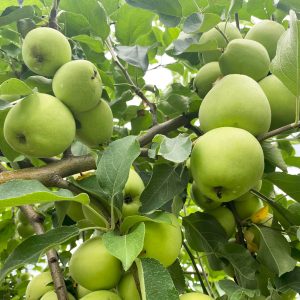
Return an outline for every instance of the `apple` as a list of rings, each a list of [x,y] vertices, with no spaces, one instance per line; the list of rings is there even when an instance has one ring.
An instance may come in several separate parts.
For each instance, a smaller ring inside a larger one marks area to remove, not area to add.
[[[118,292],[122,300],[141,300],[140,294],[139,293],[132,273],[129,272],[125,274],[121,279],[118,286]]]
[[[53,281],[50,272],[43,272],[33,278],[29,283],[26,289],[25,296],[25,300],[40,300],[40,299],[43,295],[49,291],[50,291],[54,290]]]
[[[83,300],[123,300],[115,293],[110,291],[102,290],[100,291],[96,291],[91,293],[87,295],[80,299]]]
[[[247,199],[243,201],[234,201],[234,204],[237,214],[241,220],[244,220],[250,218],[250,217],[264,206],[262,200],[253,195],[252,196],[251,198],[249,195],[248,199]]]
[[[257,42],[252,40],[238,39],[229,42],[224,52],[221,56],[219,60],[220,69],[223,75],[234,74],[241,74],[246,75],[252,78],[257,81],[261,80],[268,75],[270,63],[270,59],[267,51],[264,46]]]
[[[125,219],[126,216],[136,215],[139,214],[139,207],[141,206],[140,197],[141,193],[142,193],[145,187],[143,182],[141,178],[137,172],[133,169],[130,169],[129,174],[129,176],[124,188],[124,202],[122,208],[122,215]]]
[[[213,86],[213,85],[217,80],[220,76],[222,76],[218,62],[211,62],[201,67],[196,76],[193,83],[194,87],[201,98],[204,98],[205,96]]]
[[[56,30],[51,28],[45,27],[41,27],[32,30],[27,34],[23,42],[22,49],[22,54],[24,62],[29,69],[35,73],[39,75],[46,76],[53,76],[58,69],[63,65],[71,60],[72,56],[72,53],[70,45],[67,39],[63,34]]]
[[[192,292],[184,294],[183,293],[180,297],[180,300],[214,300],[211,297],[202,293],[196,292]]]
[[[83,215],[82,207],[81,203],[75,202],[76,201],[71,201],[68,203],[67,214],[73,221],[77,222],[83,219],[84,219],[84,213]]]
[[[16,151],[28,156],[35,157],[51,157],[61,153],[70,146],[75,136],[75,121],[69,109],[60,101],[56,98],[47,94],[35,93],[28,96],[14,106],[7,115],[4,124],[4,136],[8,144]]]
[[[223,227],[227,234],[228,238],[233,237],[231,236],[235,233],[236,225],[235,219],[233,214],[230,209],[227,208],[222,206],[223,207],[219,207],[213,210],[207,211],[207,214],[212,215],[220,224]]]
[[[212,40],[216,40],[218,49],[219,48],[226,48],[227,43],[225,39],[221,33],[215,28],[213,28],[208,31],[202,34],[200,38],[200,44],[204,44]],[[238,29],[230,23],[222,22],[217,25],[219,29],[223,32],[229,41],[236,39],[242,39],[242,36]],[[206,64],[213,61],[218,61],[218,60],[222,53],[221,50],[215,50],[211,51],[203,52],[202,55],[205,64]]]
[[[197,205],[205,211],[214,209],[220,206],[222,202],[218,202],[211,199],[202,194],[194,181],[192,185],[191,194],[192,198]]]
[[[83,112],[79,113],[73,113],[76,120],[76,128],[77,126],[76,134],[77,138],[83,143],[91,147],[98,147],[103,144],[108,142],[111,138],[113,131],[113,115],[109,105],[105,100],[101,100],[95,107],[88,111]]]
[[[31,224],[27,224],[19,223],[17,226],[17,231],[19,235],[23,238],[29,238],[27,237],[34,235],[32,234],[36,234],[35,233],[34,229]]]
[[[50,291],[45,294],[43,296],[40,300],[58,300],[58,298],[55,291]],[[72,294],[68,293],[68,300],[76,300]]]
[[[270,75],[265,78],[259,82],[259,84],[267,97],[271,108],[271,114],[272,116],[271,121],[271,125],[270,129],[272,130],[294,122],[295,120],[296,98],[282,82],[274,75]]]
[[[167,267],[174,263],[180,252],[182,242],[181,227],[179,222],[175,215],[165,212],[156,217],[159,221],[160,220],[166,221],[166,223],[159,223],[148,221],[145,222],[145,229],[144,246],[141,255],[143,257],[153,258],[159,261],[163,265]]]
[[[189,181],[189,182],[193,182],[192,174],[191,173],[190,163],[190,159],[189,157],[186,161],[186,168],[188,169]]]
[[[236,202],[240,201],[242,202],[248,200],[250,198],[257,197],[255,196],[249,191],[247,192],[241,196],[233,200]],[[257,181],[256,183],[251,189],[258,191],[260,191],[262,186],[262,180]]]
[[[122,269],[120,261],[109,253],[105,247],[101,237],[96,237],[86,241],[75,251],[70,260],[69,269],[71,277],[80,285],[89,290],[93,291],[103,289],[110,289],[116,286],[121,276]]]
[[[0,100],[6,101],[9,102],[13,102],[20,99],[21,98],[23,98],[19,95],[13,95],[3,94],[1,95],[0,96]]]
[[[254,25],[248,32],[245,37],[245,39],[253,40],[258,42],[262,44],[266,49],[268,53],[271,60],[275,57],[277,46],[278,41],[281,36],[285,31],[285,28],[280,24],[274,21],[268,20],[264,20]]]
[[[244,238],[245,238],[248,250],[252,253],[257,252],[259,248],[260,238],[259,232],[255,226],[250,226],[252,227],[247,228],[244,233]]]
[[[236,127],[244,129],[256,136],[264,133],[268,131],[271,123],[271,111],[268,99],[267,98],[259,84],[248,76],[236,74],[232,74],[226,76],[217,83],[210,91],[203,100],[199,110],[199,119],[201,129],[205,132],[218,127]]]
[[[96,66],[91,62],[84,60],[76,60],[64,64],[56,73],[53,79],[52,86],[55,96],[59,99],[71,109],[73,113],[78,113],[88,111],[97,106],[101,98],[102,90],[102,81]]]
[[[221,202],[227,202],[233,200],[247,192],[262,177],[264,169],[264,156],[261,146],[255,137],[248,132],[242,129],[229,127],[224,127],[212,130],[200,137],[193,148],[191,156],[191,168],[194,180],[200,191],[206,196],[213,200]]]
[[[87,289],[86,289],[80,285],[77,285],[77,294],[79,298],[80,299],[87,295],[88,294],[93,292],[91,291]]]
[[[38,92],[43,93],[51,93],[52,91],[52,80],[44,77],[43,76],[39,76],[35,75],[37,76],[31,76],[25,79],[24,81],[29,87],[33,89],[36,88],[38,89]]]

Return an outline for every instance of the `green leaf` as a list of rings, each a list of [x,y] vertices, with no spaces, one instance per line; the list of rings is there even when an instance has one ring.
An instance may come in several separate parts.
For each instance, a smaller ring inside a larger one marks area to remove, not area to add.
[[[43,254],[48,250],[61,244],[78,235],[79,231],[77,227],[71,226],[66,226],[53,229],[41,235],[35,235],[28,238],[18,245],[14,250],[9,256],[5,262],[0,272],[0,281],[2,281],[6,275],[10,272],[23,266],[27,264],[33,264],[37,263],[39,258]]]
[[[277,48],[276,55],[271,64],[271,72],[279,78],[289,89],[295,96],[300,96],[300,21],[298,21],[295,14],[292,10],[290,13],[290,28],[283,34],[278,43]]]
[[[280,0],[278,4],[277,3],[277,7],[286,11],[289,12],[290,9],[292,9],[296,11],[298,13],[300,13],[300,2],[297,0]]]
[[[220,287],[225,293],[228,296],[228,300],[244,300],[245,298],[245,296],[251,297],[258,296],[259,294],[259,292],[252,289],[246,289],[241,287],[231,280],[223,280],[219,282]]]
[[[268,267],[271,271],[280,276],[285,273],[292,271],[296,265],[296,261],[291,257],[291,250],[289,244],[286,240],[281,233],[271,228],[265,227],[261,227],[255,226],[258,230],[260,236],[259,241],[259,249],[257,255],[257,259],[263,264]]]
[[[33,93],[32,89],[25,83],[24,82],[20,80],[15,78],[11,78],[3,82],[0,86],[0,95],[21,95],[23,96],[28,95]]]
[[[143,248],[145,231],[145,223],[140,223],[135,229],[128,234],[123,236],[119,236],[114,232],[108,232],[103,235],[103,241],[107,249],[110,253],[121,261],[124,269],[126,272],[130,268],[134,261],[138,256],[141,252]]]
[[[0,185],[0,208],[11,207],[30,204],[50,202],[57,201],[63,201],[70,200],[85,204],[89,204],[89,198],[87,194],[82,193],[75,196],[68,190],[60,190],[57,192],[52,192],[37,180],[12,180],[8,182]],[[0,175],[0,182],[1,180],[1,173]]]
[[[168,164],[161,164],[157,165],[154,165],[153,172],[152,176],[148,184],[142,194],[140,198],[142,205],[140,209],[141,213],[146,213],[160,208],[166,203],[171,200],[175,196],[182,192],[187,185],[188,181],[188,172],[186,169],[182,170],[182,166],[175,167]]]
[[[0,27],[3,26],[4,26],[17,21],[21,19],[28,18],[33,18],[34,16],[34,10],[32,6],[25,6],[21,8],[17,7],[10,7],[9,10],[11,11],[6,10],[4,15],[3,13],[0,17]]]
[[[142,295],[142,299],[153,300],[179,300],[179,296],[171,277],[168,271],[156,260],[147,258],[137,259],[136,264],[137,264],[139,279],[141,287]]]
[[[265,160],[269,161],[272,165],[279,168],[283,171],[287,172],[287,166],[283,158],[282,153],[278,147],[277,144],[267,142],[263,142],[262,145],[262,147],[264,152],[264,156]]]
[[[286,292],[290,289],[292,289],[298,293],[300,293],[300,267],[296,267],[295,269],[290,272],[286,273],[279,278],[275,280],[275,284],[277,289],[281,292]]]
[[[180,263],[179,259],[176,259],[176,260],[172,265],[168,267],[168,270],[172,278],[172,280],[177,290],[180,294],[183,294],[185,292],[186,286],[184,274],[184,272],[180,264]]]
[[[203,14],[199,13],[195,13],[191,15],[185,20],[183,27],[183,31],[186,33],[206,32],[217,25],[221,20],[220,16],[216,14],[208,13]]]

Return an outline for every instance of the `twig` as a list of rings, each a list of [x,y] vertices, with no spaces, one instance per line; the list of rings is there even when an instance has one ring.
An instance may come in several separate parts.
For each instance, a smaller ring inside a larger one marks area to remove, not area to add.
[[[227,45],[229,42],[228,38],[227,37],[223,32],[218,26],[215,26],[215,29],[222,35],[226,42]]]
[[[68,300],[67,291],[63,276],[59,264],[59,259],[57,253],[54,249],[49,249],[46,254],[48,263],[51,273],[52,278],[54,283],[56,293],[58,300]],[[29,220],[35,231],[39,236],[45,232],[43,225],[44,218],[34,210],[32,206],[27,205],[23,206],[19,206],[22,212],[27,218]]]
[[[239,16],[237,12],[234,14],[235,18],[236,26],[239,31],[240,31],[240,27]]]
[[[61,0],[53,0],[52,8],[50,13],[49,20],[49,27],[53,28],[54,29],[58,29],[57,17],[57,13],[60,1]]]
[[[197,136],[200,136],[204,134],[198,127],[191,125],[193,124],[187,123],[189,124],[185,125],[185,128],[189,129],[194,132]]]

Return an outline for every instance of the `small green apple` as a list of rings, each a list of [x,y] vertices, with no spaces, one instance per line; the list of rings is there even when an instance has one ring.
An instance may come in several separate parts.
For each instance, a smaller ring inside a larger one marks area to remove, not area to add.
[[[227,202],[233,200],[247,192],[262,177],[264,168],[264,156],[261,146],[255,137],[248,132],[242,129],[229,127],[224,127],[212,130],[200,137],[193,148],[191,158],[191,166],[193,177],[200,191],[206,196],[213,200],[221,202]]]
[[[31,76],[27,78],[23,81],[32,89],[37,88],[39,93],[51,93],[52,91],[52,80],[44,77],[42,76]]]
[[[140,296],[132,273],[129,272],[125,274],[121,279],[118,286],[118,292],[122,300],[141,300],[141,298]]]
[[[74,201],[70,201],[67,210],[67,214],[73,221],[77,222],[83,219],[84,219],[84,215],[82,209],[82,204]]]
[[[250,217],[264,206],[262,200],[253,195],[251,196],[253,197],[247,197],[249,198],[243,201],[234,201],[234,204],[237,214],[241,220],[244,220],[250,218]]]
[[[180,297],[180,300],[214,300],[211,297],[202,293],[196,292],[192,292],[184,294],[183,293]]]
[[[101,237],[96,237],[86,241],[75,251],[70,260],[69,269],[71,277],[79,284],[85,288],[92,291],[103,289],[110,289],[116,286],[121,276],[122,269],[120,261],[109,253],[105,247]]]
[[[101,291],[97,291],[90,293],[82,298],[80,299],[83,300],[123,300],[115,293],[110,291],[102,290]]]
[[[24,62],[29,69],[35,73],[44,76],[53,76],[58,69],[63,65],[71,60],[72,56],[72,53],[70,45],[67,39],[63,34],[56,30],[51,28],[45,27],[41,27],[32,30],[27,34],[23,42],[22,49],[22,54]]]
[[[268,52],[269,56],[271,60],[275,57],[277,46],[278,41],[279,39],[285,31],[285,29],[282,25],[277,22],[269,20],[264,20],[254,25],[248,32],[245,37],[245,39],[253,40],[258,42],[262,44],[266,49]]]
[[[79,298],[80,299],[89,294],[90,293],[91,293],[93,292],[85,288],[80,285],[77,285],[77,294]]]
[[[236,202],[240,201],[242,202],[248,200],[249,198],[256,197],[249,191],[247,192],[241,196],[233,200]],[[252,189],[256,191],[260,191],[262,186],[262,180],[258,180],[260,181],[257,181],[255,185],[250,189]]]
[[[32,234],[36,234],[35,233],[34,229],[31,224],[27,224],[19,223],[17,226],[17,231],[19,235],[23,238],[29,238],[27,237],[34,235]]]
[[[51,157],[61,153],[70,146],[75,136],[75,121],[69,109],[60,101],[56,98],[46,94],[34,93],[15,105],[9,112],[6,117],[4,124],[4,136],[8,144],[16,151],[32,157]]]
[[[201,129],[205,132],[218,127],[236,127],[244,129],[256,136],[264,133],[268,131],[271,123],[271,111],[268,99],[267,98],[259,84],[248,76],[236,74],[232,74],[226,76],[217,83],[204,98],[199,110],[199,119]]]
[[[43,295],[49,291],[55,290],[54,289],[53,280],[51,276],[50,272],[43,272],[33,278],[29,283],[26,289],[25,296],[25,300],[40,300],[40,299]]]
[[[96,107],[92,108],[91,110],[79,113],[75,113],[74,116],[77,122],[76,123],[77,129],[76,134],[78,139],[85,144],[91,147],[98,147],[103,144],[108,142],[111,138],[113,131],[113,115],[109,105],[105,100],[101,100]]]
[[[141,255],[143,257],[153,258],[157,260],[166,267],[174,263],[180,252],[182,242],[181,227],[179,222],[175,215],[168,213],[161,213],[157,218],[157,219],[166,221],[168,223],[158,223],[149,221],[145,222],[145,231],[144,246]]]
[[[102,81],[96,66],[91,62],[84,60],[74,60],[63,65],[56,73],[53,79],[52,88],[55,96],[59,99],[71,109],[73,113],[78,113],[88,111],[96,107],[101,99],[102,89]]]
[[[211,89],[218,78],[222,76],[218,62],[211,62],[201,67],[196,76],[193,83],[194,87],[201,98],[204,98],[206,95]]]
[[[43,297],[39,300],[58,300],[58,298],[55,291],[50,291],[48,292],[42,296]],[[72,294],[68,293],[68,300],[76,300]]]

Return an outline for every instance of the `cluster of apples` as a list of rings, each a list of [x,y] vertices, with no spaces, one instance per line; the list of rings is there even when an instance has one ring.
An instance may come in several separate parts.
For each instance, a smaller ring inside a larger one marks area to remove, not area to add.
[[[281,24],[268,20],[264,20],[251,28],[244,38],[236,27],[228,23],[221,23],[215,28],[201,35],[200,41],[216,40],[219,49],[223,47],[224,51],[218,50],[203,53],[204,66],[200,69],[195,78],[194,85],[197,91],[203,100],[200,106],[199,113],[200,126],[205,134],[199,138],[193,149],[190,162],[192,176],[194,181],[192,188],[192,194],[197,204],[210,214],[216,217],[224,228],[230,238],[235,231],[235,219],[230,210],[223,203],[232,201],[241,220],[249,219],[264,208],[261,201],[249,193],[250,189],[261,190],[261,179],[264,169],[264,155],[261,146],[256,137],[265,133],[270,130],[294,122],[296,98],[280,80],[273,74],[268,75],[270,71],[270,62],[275,56],[278,42],[285,30]]]
[[[79,140],[91,147],[97,147],[111,139],[113,128],[113,116],[109,105],[101,99],[102,89],[102,81],[96,66],[91,62],[84,60],[72,60],[72,50],[66,37],[58,31],[50,28],[41,27],[32,30],[26,35],[22,47],[22,54],[24,62],[29,69],[46,80],[45,76],[52,78],[52,88],[50,93],[35,92],[21,100],[9,111],[4,124],[4,137],[9,145],[18,152],[31,157],[52,157],[60,154],[72,144],[76,135]],[[32,87],[40,87],[34,85],[35,80],[29,80]]]

